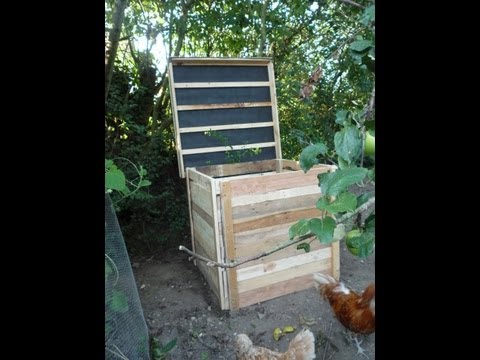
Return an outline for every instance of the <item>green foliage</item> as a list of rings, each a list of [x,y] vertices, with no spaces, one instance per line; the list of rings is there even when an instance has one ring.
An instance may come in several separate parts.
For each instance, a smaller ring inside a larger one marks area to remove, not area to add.
[[[110,302],[109,306],[112,311],[124,313],[128,311],[129,307],[127,298],[125,294],[121,291],[119,291],[115,289],[112,290],[111,302]]]
[[[334,116],[334,127],[333,143],[339,169],[334,172],[319,175],[319,184],[322,194],[317,203],[317,208],[326,211],[337,218],[340,214],[353,216],[374,194],[368,193],[357,196],[348,191],[349,187],[365,180],[373,182],[375,173],[374,158],[369,155],[366,159],[363,153],[366,130],[375,129],[373,107],[375,102],[371,100],[375,68],[375,39],[374,35],[375,5],[373,4],[354,16],[363,28],[357,29],[344,40],[346,51],[338,49],[333,52],[338,60],[336,65],[338,74],[347,74],[344,76],[334,77],[332,88],[336,95],[334,103],[337,109]],[[290,239],[310,233],[316,235],[322,242],[322,236],[328,240],[332,230],[332,241],[339,240],[345,236],[345,228],[343,223],[338,224],[332,218],[323,216],[319,219],[303,219],[290,227]],[[356,256],[365,257],[372,253],[375,245],[375,218],[373,214],[366,220],[364,225],[357,225],[357,230],[349,232],[346,243],[349,250]],[[306,171],[318,162],[319,152],[315,152],[313,146],[305,147],[300,156],[302,168]],[[329,224],[327,238],[323,232],[327,218],[333,221]],[[310,106],[317,106],[315,92],[308,102]],[[328,60],[323,60],[324,69],[328,67]],[[300,243],[296,248],[304,250],[304,244]],[[328,82],[327,76],[325,73],[324,82]],[[328,143],[328,139],[323,139],[322,143]],[[343,37],[338,36],[336,41]]]
[[[319,239],[321,243],[327,244],[333,241],[333,236],[336,225],[335,220],[330,217],[325,217],[322,219],[314,218],[309,220],[309,228],[310,232],[314,234]]]
[[[306,147],[302,152],[300,156],[300,160],[299,162],[301,167],[305,173],[314,165],[319,163],[317,156],[321,154],[323,156],[327,152],[327,148],[325,144],[321,143],[316,143],[318,144],[313,144]]]
[[[124,196],[117,201],[117,202],[123,199],[128,196],[132,195],[136,192],[142,187],[151,185],[150,181],[144,178],[147,174],[147,170],[143,168],[141,164],[139,168],[137,166],[127,159],[122,159],[127,161],[133,166],[138,176],[132,181],[127,180],[123,171],[118,168],[114,163],[113,160],[105,159],[105,192],[111,193],[113,189],[118,191]],[[135,188],[132,192],[127,185],[127,183],[133,186]]]
[[[367,232],[363,232],[358,236],[351,237],[346,239],[347,248],[352,254],[361,258],[369,257],[368,256],[373,253],[375,241],[375,235],[373,231],[369,231]]]
[[[335,171],[335,172],[319,174],[320,185],[321,191],[324,196],[336,196],[346,190],[349,186],[359,182],[363,180],[367,173],[367,169],[363,168],[355,167],[357,168],[351,168],[340,170]]]
[[[290,239],[310,233],[314,234],[321,243],[329,243],[333,241],[334,235],[334,231],[336,227],[335,220],[329,217],[325,217],[321,219],[316,218],[310,219],[302,219],[290,227],[289,232]],[[303,249],[308,252],[310,248],[304,245],[304,243],[298,245],[296,249]]]
[[[310,252],[310,244],[306,243],[301,243],[297,245],[297,250],[303,250],[307,253]]]
[[[177,339],[176,338],[172,340],[163,346],[161,346],[161,345],[157,339],[153,337],[151,337],[150,351],[152,360],[164,360],[167,358],[167,354],[175,347],[177,343]]]
[[[114,165],[112,160],[105,160],[105,186],[107,190],[117,190],[123,192],[127,190],[126,183],[125,175],[122,171],[118,169],[116,165]]]
[[[294,239],[294,237],[299,236],[306,234],[310,231],[309,222],[307,219],[300,219],[299,221],[290,227],[289,231],[289,235],[290,239]]]
[[[345,161],[350,164],[359,157],[362,145],[362,141],[360,132],[357,127],[353,126],[345,125],[340,131],[336,133],[334,139],[335,149],[338,155]]]
[[[374,194],[373,192],[367,192],[362,194],[357,197],[357,205],[360,206],[367,202]]]
[[[316,205],[318,209],[322,210],[326,210],[328,212],[333,213],[337,213],[349,211],[353,211],[357,206],[357,197],[353,194],[349,192],[342,192],[333,202],[329,202],[325,196],[322,197],[318,200]]]

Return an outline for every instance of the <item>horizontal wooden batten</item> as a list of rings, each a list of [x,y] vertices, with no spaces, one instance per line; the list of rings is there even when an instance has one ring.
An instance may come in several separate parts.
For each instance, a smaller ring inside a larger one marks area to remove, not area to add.
[[[192,201],[191,205],[192,211],[196,213],[208,224],[213,228],[215,226],[214,221],[212,216],[210,215],[196,203]]]
[[[224,65],[231,66],[257,66],[262,65],[267,66],[272,60],[268,58],[215,58],[211,57],[207,58],[199,57],[193,57],[189,58],[181,57],[171,57],[170,62],[174,65],[183,66],[204,66],[211,65],[220,66]]]
[[[256,265],[264,264],[270,262],[287,258],[293,258],[306,252],[302,249],[296,249],[296,246],[291,246],[286,248],[265,257],[240,265],[236,268],[237,270],[250,267]],[[316,239],[310,242],[310,252],[317,250],[326,248],[330,248],[330,244],[322,244]],[[289,240],[284,240],[285,243]]]
[[[208,258],[216,260],[217,256],[217,252],[214,237],[214,229],[194,211],[192,214],[193,221],[195,228],[195,234],[196,242],[202,244],[205,250],[208,251]]]
[[[273,122],[263,122],[259,123],[251,123],[239,124],[219,125],[209,126],[189,127],[185,127],[180,129],[180,133],[204,132],[209,131],[229,130],[258,128],[269,127],[273,126]]]
[[[267,87],[271,85],[269,81],[249,82],[238,82],[206,82],[184,83],[176,83],[174,88],[213,88],[236,87],[259,87],[263,86]]]
[[[267,102],[247,102],[235,103],[213,104],[206,104],[184,105],[177,105],[177,111],[199,110],[208,109],[219,109],[236,108],[259,107],[271,106],[273,104],[269,101]]]
[[[268,251],[288,242],[289,240],[289,227],[294,224],[294,222],[290,223],[277,224],[273,226],[250,230],[239,233],[235,233],[235,245],[236,255],[238,259],[249,257]]]
[[[312,185],[310,186],[299,187],[293,188],[285,189],[263,193],[233,197],[232,200],[232,207],[247,205],[251,205],[267,201],[278,200],[293,198],[300,196],[309,195],[315,194],[320,197],[320,189],[318,185]]]
[[[191,182],[190,186],[191,190],[191,199],[192,203],[194,203],[200,208],[208,215],[213,218],[213,207],[211,201],[211,197],[210,192],[206,191],[205,188],[194,182]]]
[[[187,169],[189,179],[197,183],[209,191],[208,189],[210,188],[211,184],[211,178],[207,175],[194,169],[195,168],[191,168]]]
[[[267,274],[273,274],[277,272],[299,267],[309,263],[329,259],[331,255],[331,249],[327,248],[322,249],[301,254],[294,257],[276,260],[240,269],[237,272],[237,281],[239,282],[248,280],[263,276]]]
[[[241,163],[227,164],[211,165],[207,166],[197,167],[197,171],[207,175],[208,176],[213,178],[217,177],[234,176],[242,175],[252,173],[261,173],[269,171],[275,171],[277,162],[277,160],[265,160],[261,161],[247,162]]]
[[[322,215],[322,211],[315,208],[307,207],[309,208],[291,210],[268,214],[264,216],[259,216],[245,219],[245,218],[238,220],[237,218],[233,223],[234,233],[239,233],[271,226],[275,226],[276,224],[280,224],[291,223],[297,221],[302,218],[311,218],[318,217]]]
[[[237,180],[235,179],[231,181],[232,187],[232,196],[234,197],[242,195],[258,193],[264,193],[277,190],[290,189],[305,185],[306,184],[318,184],[318,174],[322,173],[329,172],[332,167],[330,166],[318,166],[313,168],[306,174],[302,171],[295,171],[284,173],[280,176],[273,178],[276,174],[265,174],[265,176],[254,178]]]
[[[314,286],[314,282],[311,274],[297,277],[293,279],[277,282],[264,287],[261,289],[256,289],[244,292],[239,295],[239,307],[242,308],[251,305],[270,299],[282,296],[282,295],[294,293]],[[323,273],[330,274],[329,269],[324,266]]]
[[[184,155],[206,153],[237,150],[252,149],[258,148],[271,147],[275,146],[275,142],[268,142],[266,143],[261,143],[241,145],[223,146],[205,148],[187,149],[182,151],[183,156]]]
[[[315,193],[314,194],[298,196],[294,198],[289,198],[274,200],[270,200],[252,204],[248,204],[240,206],[236,206],[232,208],[232,212],[234,220],[234,223],[238,223],[240,219],[250,219],[254,217],[259,217],[274,213],[285,211],[293,211],[299,209],[303,209],[308,207],[315,208],[320,195]]]
[[[280,281],[290,280],[303,275],[311,274],[317,271],[322,271],[331,267],[331,258],[324,258],[326,259],[314,261],[308,263],[287,268],[283,270],[277,271],[251,279],[237,282],[239,295],[244,292],[265,287]],[[291,259],[278,260],[287,262]]]

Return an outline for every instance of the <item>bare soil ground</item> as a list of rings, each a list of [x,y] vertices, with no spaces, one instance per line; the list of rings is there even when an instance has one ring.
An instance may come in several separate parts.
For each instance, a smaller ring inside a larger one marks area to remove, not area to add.
[[[139,291],[146,321],[152,335],[164,344],[177,337],[177,344],[167,357],[171,359],[235,359],[233,341],[236,334],[245,332],[256,345],[264,346],[276,351],[285,351],[290,341],[302,327],[310,327],[316,338],[316,358],[339,360],[366,358],[358,353],[356,346],[346,335],[344,329],[334,316],[328,303],[321,299],[315,288],[287,295],[235,311],[221,311],[217,301],[198,269],[188,259],[188,255],[179,251],[173,251],[148,258],[132,258],[133,268]],[[341,250],[341,279],[348,287],[361,292],[369,283],[375,281],[375,253],[363,260],[350,254],[342,241],[340,246]],[[362,338],[362,346],[370,359],[375,359],[375,333]],[[274,340],[272,334],[276,327],[282,328],[287,325],[293,325],[297,330],[284,336],[278,341]]]

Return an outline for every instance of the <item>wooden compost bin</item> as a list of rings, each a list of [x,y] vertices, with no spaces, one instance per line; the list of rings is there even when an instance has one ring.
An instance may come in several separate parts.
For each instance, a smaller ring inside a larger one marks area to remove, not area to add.
[[[270,59],[171,58],[169,62],[169,76],[180,176],[187,179],[188,194],[193,250],[198,254],[221,263],[246,259],[289,242],[289,227],[302,218],[318,217],[323,213],[315,207],[320,194],[317,174],[336,170],[332,165],[316,165],[305,174],[295,161],[282,159],[281,153],[273,65]],[[311,273],[319,271],[339,278],[339,254],[338,241],[325,246],[316,240],[311,243],[311,250],[308,254],[293,245],[270,255],[234,268],[209,267],[202,261],[195,262],[219,300],[222,309],[236,309],[314,286]]]

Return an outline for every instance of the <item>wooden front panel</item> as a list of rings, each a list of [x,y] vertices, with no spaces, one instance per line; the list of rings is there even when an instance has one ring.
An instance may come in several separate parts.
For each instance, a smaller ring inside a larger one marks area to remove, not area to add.
[[[241,260],[270,250],[289,242],[289,227],[302,218],[320,217],[323,213],[316,208],[316,203],[321,195],[318,185],[317,175],[328,171],[332,168],[328,166],[319,166],[312,169],[306,174],[301,171],[295,171],[279,173],[271,173],[238,179],[232,178],[228,179],[231,210],[231,224],[235,259]],[[334,253],[331,245],[324,245],[315,239],[310,242],[311,250],[308,254],[301,250],[297,250],[295,245],[286,248],[270,255],[234,268],[236,306],[242,307],[313,286],[311,274],[317,271],[334,274],[333,267],[338,265],[333,260]]]
[[[216,235],[218,232],[217,215],[215,214],[217,206],[214,202],[215,195],[211,181],[209,177],[192,169],[188,169],[187,176],[189,196],[190,219],[192,230],[192,247],[194,251],[200,255],[218,262],[220,257],[218,239]],[[205,262],[196,260],[196,264],[207,281],[210,287],[218,298],[222,299],[223,285],[221,279],[221,271],[216,267],[207,267]]]

